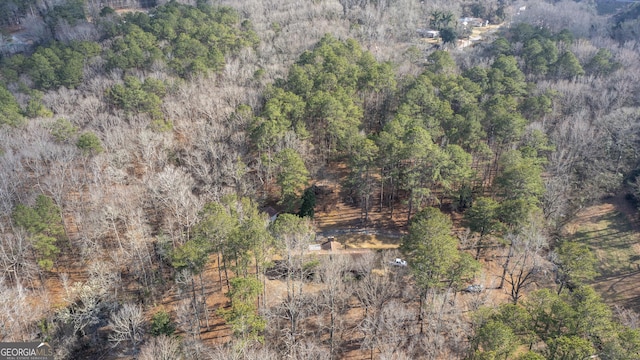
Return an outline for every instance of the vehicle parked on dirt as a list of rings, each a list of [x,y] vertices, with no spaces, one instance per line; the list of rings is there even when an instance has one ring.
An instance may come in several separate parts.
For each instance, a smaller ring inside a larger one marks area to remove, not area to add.
[[[467,286],[464,290],[463,288],[463,292],[474,293],[478,293],[483,291],[484,290],[484,286],[480,284],[475,284]]]

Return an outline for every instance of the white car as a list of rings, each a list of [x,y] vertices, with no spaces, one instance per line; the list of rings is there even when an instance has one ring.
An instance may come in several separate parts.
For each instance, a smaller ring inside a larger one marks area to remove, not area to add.
[[[399,258],[397,258],[393,261],[391,261],[391,265],[394,266],[406,267],[407,266],[407,262],[406,261]]]
[[[463,290],[464,292],[473,293],[478,293],[483,291],[484,290],[484,286],[480,284],[472,284],[474,285],[470,285],[464,289]]]

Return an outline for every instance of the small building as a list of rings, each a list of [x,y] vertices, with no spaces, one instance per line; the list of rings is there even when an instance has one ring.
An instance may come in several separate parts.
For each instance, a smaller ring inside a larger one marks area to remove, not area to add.
[[[310,244],[308,248],[310,252],[311,251],[318,251],[322,250],[322,248],[321,244]]]
[[[332,237],[331,236],[328,240],[321,244],[321,248],[322,250],[333,251],[342,250],[343,246]]]
[[[477,27],[481,27],[485,26],[485,22],[483,19],[479,18],[467,17],[463,17],[458,20],[459,24],[461,24],[466,27],[466,26]]]
[[[275,222],[279,213],[277,210],[270,206],[268,206],[264,208],[261,211],[267,214],[270,222]]]
[[[436,30],[422,29],[418,29],[418,33],[421,37],[428,38],[436,38],[440,37],[440,32]]]

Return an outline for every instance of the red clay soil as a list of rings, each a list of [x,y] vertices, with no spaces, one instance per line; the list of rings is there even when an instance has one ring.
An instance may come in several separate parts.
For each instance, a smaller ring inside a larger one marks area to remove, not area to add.
[[[320,231],[355,228],[374,228],[388,230],[397,230],[406,226],[408,209],[403,204],[396,204],[392,218],[390,208],[385,206],[380,210],[380,193],[378,189],[371,197],[372,205],[368,215],[368,222],[364,222],[365,215],[360,206],[355,204],[355,200],[347,192],[342,185],[350,172],[345,162],[336,162],[326,166],[323,172],[323,177],[313,184],[318,187],[320,193],[316,196],[315,219],[316,225]]]
[[[225,343],[231,340],[232,334],[232,330],[216,312],[221,308],[225,308],[230,306],[229,299],[224,295],[228,290],[226,286],[226,279],[223,271],[221,272],[222,282],[220,282],[220,277],[218,271],[217,256],[213,255],[209,259],[209,264],[204,271],[203,276],[205,287],[205,295],[207,299],[207,307],[209,311],[209,329],[207,330],[205,321],[203,316],[200,336],[199,338],[205,345],[212,346]],[[171,313],[175,320],[175,308],[178,304],[179,298],[175,284],[165,295],[160,304]],[[199,279],[196,279],[197,292],[196,296],[201,296],[201,290],[199,286]],[[191,335],[179,331],[179,335],[186,337]]]

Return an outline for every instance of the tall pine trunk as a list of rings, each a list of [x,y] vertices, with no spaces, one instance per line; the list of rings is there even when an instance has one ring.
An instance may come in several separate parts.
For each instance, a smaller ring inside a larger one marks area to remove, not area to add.
[[[210,324],[209,320],[208,309],[206,300],[207,300],[206,296],[205,287],[202,271],[199,275],[200,280],[201,294],[201,299],[205,317],[206,326],[208,332],[210,329]]]
[[[503,270],[500,283],[498,288],[502,290],[504,283],[508,267],[511,259],[513,255],[513,242],[509,242],[509,251],[504,265],[503,266]]]
[[[193,275],[191,276],[192,292],[192,297],[194,312],[194,314],[198,328],[198,337],[200,337],[200,330],[201,322],[199,314],[199,310],[197,301],[196,296],[195,283]]]

